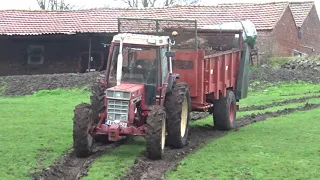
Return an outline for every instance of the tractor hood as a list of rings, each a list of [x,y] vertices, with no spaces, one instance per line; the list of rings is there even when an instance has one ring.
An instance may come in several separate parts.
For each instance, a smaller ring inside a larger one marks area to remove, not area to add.
[[[144,89],[144,85],[142,84],[135,84],[121,83],[121,84],[107,89],[107,96],[110,98],[117,98],[126,99],[130,100],[135,98],[140,97],[143,95]]]

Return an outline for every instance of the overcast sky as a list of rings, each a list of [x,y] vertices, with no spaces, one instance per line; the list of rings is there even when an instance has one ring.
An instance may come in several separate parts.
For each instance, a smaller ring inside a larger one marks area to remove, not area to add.
[[[65,0],[65,2],[71,4],[86,8],[103,7],[108,4],[112,7],[123,7],[123,4],[119,3],[115,3],[114,0]],[[1,4],[0,8],[1,10],[6,9],[30,9],[34,10],[39,9],[37,4],[37,0],[9,0],[4,3]],[[201,0],[201,4],[206,5],[211,5],[217,3],[224,3],[245,2],[250,2],[248,3],[255,2],[269,2],[282,1],[286,1],[284,0]],[[315,0],[317,8],[318,14],[320,14],[320,0]],[[296,1],[307,1],[305,0],[293,0]]]

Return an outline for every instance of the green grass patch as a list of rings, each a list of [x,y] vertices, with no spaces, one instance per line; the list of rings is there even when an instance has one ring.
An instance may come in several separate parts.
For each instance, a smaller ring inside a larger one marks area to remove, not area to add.
[[[74,107],[79,103],[89,101],[89,93],[81,90],[66,90],[58,89],[49,91],[47,90],[40,91],[32,95],[20,97],[0,97],[0,112],[1,116],[0,137],[0,175],[1,179],[28,179],[30,174],[50,165],[67,150],[72,147],[72,120]]]
[[[240,107],[246,107],[256,105],[262,105],[271,103],[275,101],[280,101],[289,99],[293,99],[300,98],[306,96],[319,95],[320,88],[320,84],[314,84],[303,82],[299,81],[301,82],[290,82],[274,84],[275,85],[264,88],[260,89],[260,91],[255,92],[251,92],[249,93],[247,98],[243,99],[241,99],[239,103]],[[265,86],[267,85],[263,85],[261,86]]]
[[[320,126],[319,119],[320,108],[304,112],[302,111],[288,115],[275,118],[271,118],[266,121],[256,123],[241,129],[237,132],[231,132],[227,135],[223,137],[211,142],[203,148],[190,155],[181,161],[177,169],[168,173],[166,179],[224,179],[293,179],[313,179],[320,176],[320,160],[319,156],[320,146],[318,142],[320,138],[319,130]]]
[[[316,61],[320,61],[320,56],[310,56],[306,57],[272,57],[267,59],[268,63],[269,66],[273,68],[277,68],[282,67],[280,66],[286,63],[291,60],[303,60]]]
[[[255,114],[270,112],[274,112],[288,108],[291,109],[305,106],[306,103],[313,104],[320,104],[320,98],[311,98],[313,99],[309,99],[304,102],[298,103],[292,103],[279,106],[270,107],[262,110],[243,111],[237,112],[237,118],[240,118],[248,115]],[[213,125],[213,120],[212,115],[209,116],[201,120],[193,121],[190,124],[190,126],[200,126]]]

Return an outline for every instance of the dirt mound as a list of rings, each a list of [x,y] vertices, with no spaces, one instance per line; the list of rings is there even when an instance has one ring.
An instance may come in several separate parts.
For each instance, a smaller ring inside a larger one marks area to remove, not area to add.
[[[98,72],[91,72],[93,73],[75,74],[77,73],[61,74],[56,74],[34,75],[28,75],[10,76],[6,76],[0,77],[0,88],[1,90],[1,86],[5,86],[4,95],[13,96],[19,96],[24,95],[31,94],[37,91],[47,89],[45,90],[50,90],[60,88],[69,88],[85,86],[94,83],[96,78],[101,74]],[[2,84],[1,82],[6,82]]]
[[[250,71],[249,76],[250,83],[257,80],[274,83],[275,82],[281,82],[286,81],[288,82],[293,81],[297,81],[299,80],[319,84],[320,82],[320,71],[319,71],[312,69],[298,70],[300,69],[295,70],[291,70],[282,68],[278,69],[273,69],[265,68],[263,69]]]
[[[121,179],[126,180],[146,180],[151,179],[156,180],[160,180],[164,179],[164,175],[167,171],[175,168],[180,160],[189,154],[196,150],[196,148],[210,140],[216,139],[229,133],[225,131],[220,131],[211,126],[205,127],[195,127],[191,128],[189,138],[189,145],[181,149],[172,149],[166,148],[165,152],[165,156],[163,160],[154,161],[147,159],[143,156],[139,157],[131,168],[124,177],[121,177]],[[265,120],[271,117],[276,117],[287,114],[292,113],[299,110],[302,111],[313,109],[319,107],[320,105],[310,104],[306,104],[306,106],[297,108],[289,109],[285,109],[275,112],[269,112],[262,114],[255,114],[247,116],[237,119],[237,126],[239,128],[252,123]]]

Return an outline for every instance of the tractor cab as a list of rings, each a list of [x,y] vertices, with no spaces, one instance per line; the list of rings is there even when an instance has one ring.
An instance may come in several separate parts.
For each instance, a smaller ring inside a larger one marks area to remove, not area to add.
[[[165,84],[166,84],[169,71],[168,60],[168,53],[170,40],[168,36],[159,36],[135,34],[122,33],[117,35],[113,38],[109,61],[109,67],[107,72],[106,81],[108,85],[107,94],[107,98],[114,99],[125,99],[130,100],[138,98],[142,100],[142,103],[148,106],[156,104],[156,97],[162,96],[159,90]]]

